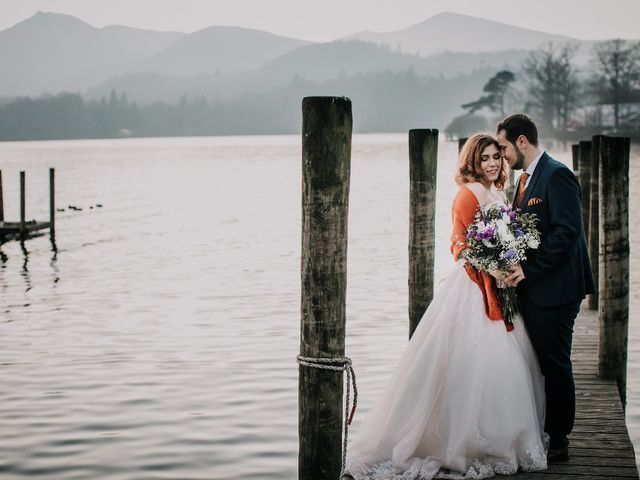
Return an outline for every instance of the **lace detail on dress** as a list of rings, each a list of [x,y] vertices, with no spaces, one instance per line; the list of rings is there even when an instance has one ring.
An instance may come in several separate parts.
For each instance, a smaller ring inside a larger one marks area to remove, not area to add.
[[[345,479],[366,480],[430,480],[434,479],[455,480],[479,480],[493,477],[497,475],[513,475],[519,470],[527,472],[541,471],[547,468],[546,452],[540,449],[538,445],[530,445],[519,454],[513,448],[508,458],[487,456],[483,459],[474,459],[470,461],[466,473],[447,468],[441,461],[434,457],[429,457],[421,459],[415,457],[402,464],[395,464],[392,460],[379,461],[372,463],[360,463],[352,460],[346,469]]]
[[[541,451],[538,447],[534,446],[527,448],[524,455],[519,456],[518,461],[522,470],[528,472],[543,470],[547,468],[546,450],[548,449],[549,441],[549,435],[545,432],[543,435],[542,442],[544,446],[544,450]]]

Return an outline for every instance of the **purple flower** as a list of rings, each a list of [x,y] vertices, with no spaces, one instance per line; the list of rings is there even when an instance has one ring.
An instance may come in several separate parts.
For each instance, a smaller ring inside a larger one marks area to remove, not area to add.
[[[517,252],[513,249],[508,249],[510,250],[506,250],[503,255],[505,259],[511,260],[516,258],[517,256]]]
[[[514,234],[517,237],[515,238],[520,238],[524,236],[524,232],[519,228],[516,228]]]
[[[477,231],[475,237],[478,241],[485,240],[491,240],[495,239],[496,227],[487,227],[481,231]]]

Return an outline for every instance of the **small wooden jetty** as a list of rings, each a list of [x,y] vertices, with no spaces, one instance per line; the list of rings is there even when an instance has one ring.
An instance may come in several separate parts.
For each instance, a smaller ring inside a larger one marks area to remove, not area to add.
[[[301,318],[299,368],[299,438],[298,479],[303,480],[339,479],[344,470],[353,367],[345,352],[346,319],[347,235],[351,150],[352,102],[346,97],[308,97],[303,100],[302,191]],[[598,291],[584,302],[574,328],[572,356],[576,383],[576,420],[570,439],[570,458],[567,462],[552,464],[543,472],[517,474],[514,478],[525,480],[593,480],[639,478],[634,453],[625,422],[627,345],[629,313],[629,166],[630,144],[628,137],[596,136],[573,147],[575,172],[581,186],[584,228]],[[438,131],[432,128],[409,131],[410,194],[409,205],[409,337],[433,297],[433,247]],[[347,376],[346,390],[343,383],[345,371]]]
[[[49,172],[50,202],[50,217],[48,221],[26,220],[26,176],[24,171],[20,172],[20,221],[5,221],[4,208],[4,200],[2,184],[2,173],[0,170],[0,244],[12,240],[18,240],[23,241],[29,238],[42,235],[44,230],[48,229],[52,240],[55,238],[55,169],[50,168]]]
[[[26,238],[36,236],[33,233],[50,228],[51,222],[43,221],[29,220],[31,221],[19,222],[4,222],[0,223],[0,235],[4,235],[5,240],[18,239],[22,237]]]

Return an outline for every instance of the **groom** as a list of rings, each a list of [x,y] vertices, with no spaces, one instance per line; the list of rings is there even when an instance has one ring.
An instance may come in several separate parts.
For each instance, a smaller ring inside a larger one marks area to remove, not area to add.
[[[568,436],[573,428],[575,413],[575,388],[570,355],[574,322],[584,295],[595,292],[586,244],[580,202],[580,187],[573,172],[563,164],[555,160],[539,147],[537,127],[525,114],[516,114],[508,117],[497,125],[497,135],[502,155],[513,169],[523,171],[518,183],[513,204],[524,212],[537,215],[541,241],[539,249],[527,251],[528,258],[515,268],[506,278],[506,284],[517,287],[521,309],[527,331],[538,357],[542,373],[545,378],[546,406],[545,431],[551,436],[547,457],[549,462],[565,461],[569,459]]]

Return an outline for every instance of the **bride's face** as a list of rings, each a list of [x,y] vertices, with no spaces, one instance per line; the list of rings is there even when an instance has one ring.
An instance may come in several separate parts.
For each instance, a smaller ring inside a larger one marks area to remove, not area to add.
[[[489,145],[481,152],[481,160],[478,173],[480,174],[482,183],[489,184],[495,182],[498,178],[501,170],[502,160],[500,152],[495,145]]]

